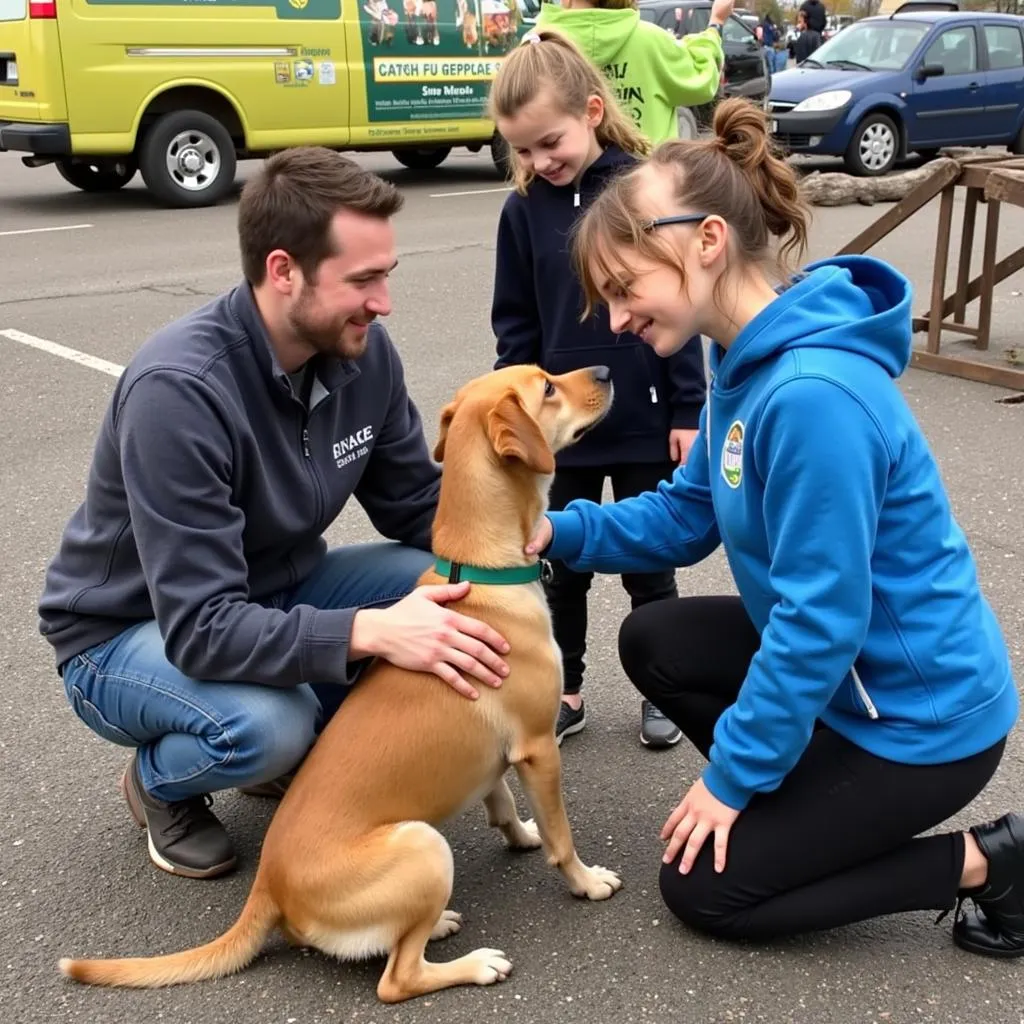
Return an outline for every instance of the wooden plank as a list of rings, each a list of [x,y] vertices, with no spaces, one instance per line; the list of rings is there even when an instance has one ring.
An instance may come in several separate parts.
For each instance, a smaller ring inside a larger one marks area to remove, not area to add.
[[[1004,280],[1024,267],[1024,245],[994,265],[993,271],[995,284],[1000,283]],[[982,288],[982,279],[980,275],[968,284],[966,292],[966,302],[970,303],[980,296]],[[944,300],[941,312],[941,317],[945,318],[954,312],[955,295],[950,295]],[[923,320],[927,320],[926,315]]]
[[[994,385],[1018,391],[1024,391],[1024,369],[1001,367],[964,358],[929,353],[914,349],[911,360],[911,365],[917,368],[959,377],[981,383]]]
[[[955,333],[975,338],[979,337],[980,331],[978,327],[953,320],[942,320],[941,325],[941,330]],[[912,319],[912,331],[915,333],[928,332],[930,323],[930,317],[927,313]]]
[[[960,176],[961,168],[955,163],[946,163],[937,165],[936,173],[851,240],[838,251],[837,255],[863,254],[876,245],[891,232],[925,205]]]
[[[929,320],[927,351],[934,354],[939,352],[943,316],[941,312],[945,290],[947,272],[955,186],[951,183],[943,191],[941,195],[939,217],[934,260],[934,265]]]
[[[985,240],[982,269],[979,321],[979,334],[976,340],[976,346],[980,349],[988,349],[989,342],[994,285],[994,271],[1001,206],[1000,201],[990,200],[987,212]]]
[[[957,283],[954,306],[954,316],[959,322],[964,322],[967,301],[966,296],[969,281],[978,201],[982,193],[978,188],[968,188],[965,205],[957,274]]]
[[[1008,202],[1020,206],[1024,206],[1024,172],[1009,172],[998,170],[991,173],[985,186],[985,197],[991,201]]]
[[[984,188],[989,178],[994,174],[1012,174],[1024,170],[1024,160],[1018,157],[999,163],[978,164],[964,167],[959,183],[967,187],[979,187]]]

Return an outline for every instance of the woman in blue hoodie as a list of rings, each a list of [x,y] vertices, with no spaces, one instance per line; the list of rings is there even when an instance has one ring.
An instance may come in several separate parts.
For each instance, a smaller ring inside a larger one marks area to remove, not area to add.
[[[567,36],[548,31],[530,34],[503,62],[490,92],[492,116],[511,149],[516,188],[503,207],[498,227],[492,323],[497,340],[497,366],[535,363],[556,374],[597,363],[610,366],[616,395],[613,410],[603,423],[573,447],[559,454],[550,500],[553,509],[582,496],[600,502],[605,478],[610,477],[616,498],[642,493],[668,478],[692,445],[706,392],[702,340],[694,336],[676,353],[662,361],[633,335],[610,329],[606,310],[580,323],[585,300],[572,267],[568,241],[572,226],[612,176],[635,164],[651,147],[613,97],[607,80]],[[583,730],[586,720],[582,694],[590,574],[572,573],[556,561],[547,589],[555,637],[563,653],[564,693],[557,728],[558,740]],[[624,574],[623,581],[634,608],[678,595],[672,568]],[[647,747],[666,747],[678,742],[682,733],[649,701],[642,702],[640,740]]]
[[[710,140],[664,143],[647,163],[613,181],[583,218],[574,247],[588,303],[608,306],[612,330],[631,330],[664,358],[694,331],[712,337],[712,383],[690,458],[671,480],[650,493],[604,506],[580,500],[547,517],[529,547],[585,572],[641,572],[691,565],[723,545],[740,595],[670,600],[632,612],[620,631],[620,657],[635,686],[667,713],[709,761],[663,826],[662,897],[681,920],[721,936],[764,938],[826,928],[894,912],[957,907],[953,934],[962,949],[995,956],[1024,956],[1024,817],[1013,814],[960,831],[920,837],[961,810],[982,791],[995,771],[1019,709],[1006,643],[980,588],[972,553],[954,516],[933,455],[896,382],[911,354],[911,294],[905,277],[867,256],[823,260],[776,290],[767,274],[771,238],[782,238],[784,255],[802,250],[808,224],[792,168],[771,153],[763,113],[740,99],[719,106]]]

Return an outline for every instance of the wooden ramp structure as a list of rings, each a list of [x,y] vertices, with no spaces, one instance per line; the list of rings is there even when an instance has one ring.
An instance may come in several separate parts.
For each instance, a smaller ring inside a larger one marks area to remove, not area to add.
[[[935,161],[933,174],[841,249],[839,255],[865,253],[937,197],[939,208],[929,312],[913,319],[913,331],[928,333],[924,348],[914,347],[912,366],[1024,392],[1024,328],[1021,324],[1020,364],[1010,361],[1018,350],[1009,348],[1005,359],[988,358],[994,286],[1024,267],[1024,244],[996,262],[1000,217],[1003,203],[1024,207],[1024,156],[995,155],[977,151],[964,151]],[[964,190],[963,215],[954,292],[945,295],[953,230],[954,203],[959,189]],[[986,207],[981,274],[971,278],[971,267],[979,206]],[[972,339],[974,353],[966,357],[941,351],[943,330]],[[967,323],[967,306],[978,300],[978,313],[975,323]]]

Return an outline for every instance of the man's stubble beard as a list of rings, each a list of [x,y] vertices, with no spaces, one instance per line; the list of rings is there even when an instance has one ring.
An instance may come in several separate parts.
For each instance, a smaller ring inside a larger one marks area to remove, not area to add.
[[[344,328],[349,323],[349,319],[332,320],[326,325],[311,320],[308,314],[310,303],[303,297],[289,315],[289,325],[297,339],[321,354],[338,358],[352,360],[362,356],[367,346],[368,332],[358,339],[345,338]]]

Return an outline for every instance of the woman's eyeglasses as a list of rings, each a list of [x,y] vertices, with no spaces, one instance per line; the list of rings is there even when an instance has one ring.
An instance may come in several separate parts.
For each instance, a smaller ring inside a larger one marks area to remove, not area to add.
[[[708,214],[704,213],[694,213],[690,214],[682,214],[663,217],[644,222],[642,226],[645,232],[649,232],[661,226],[701,222],[707,218]]]

